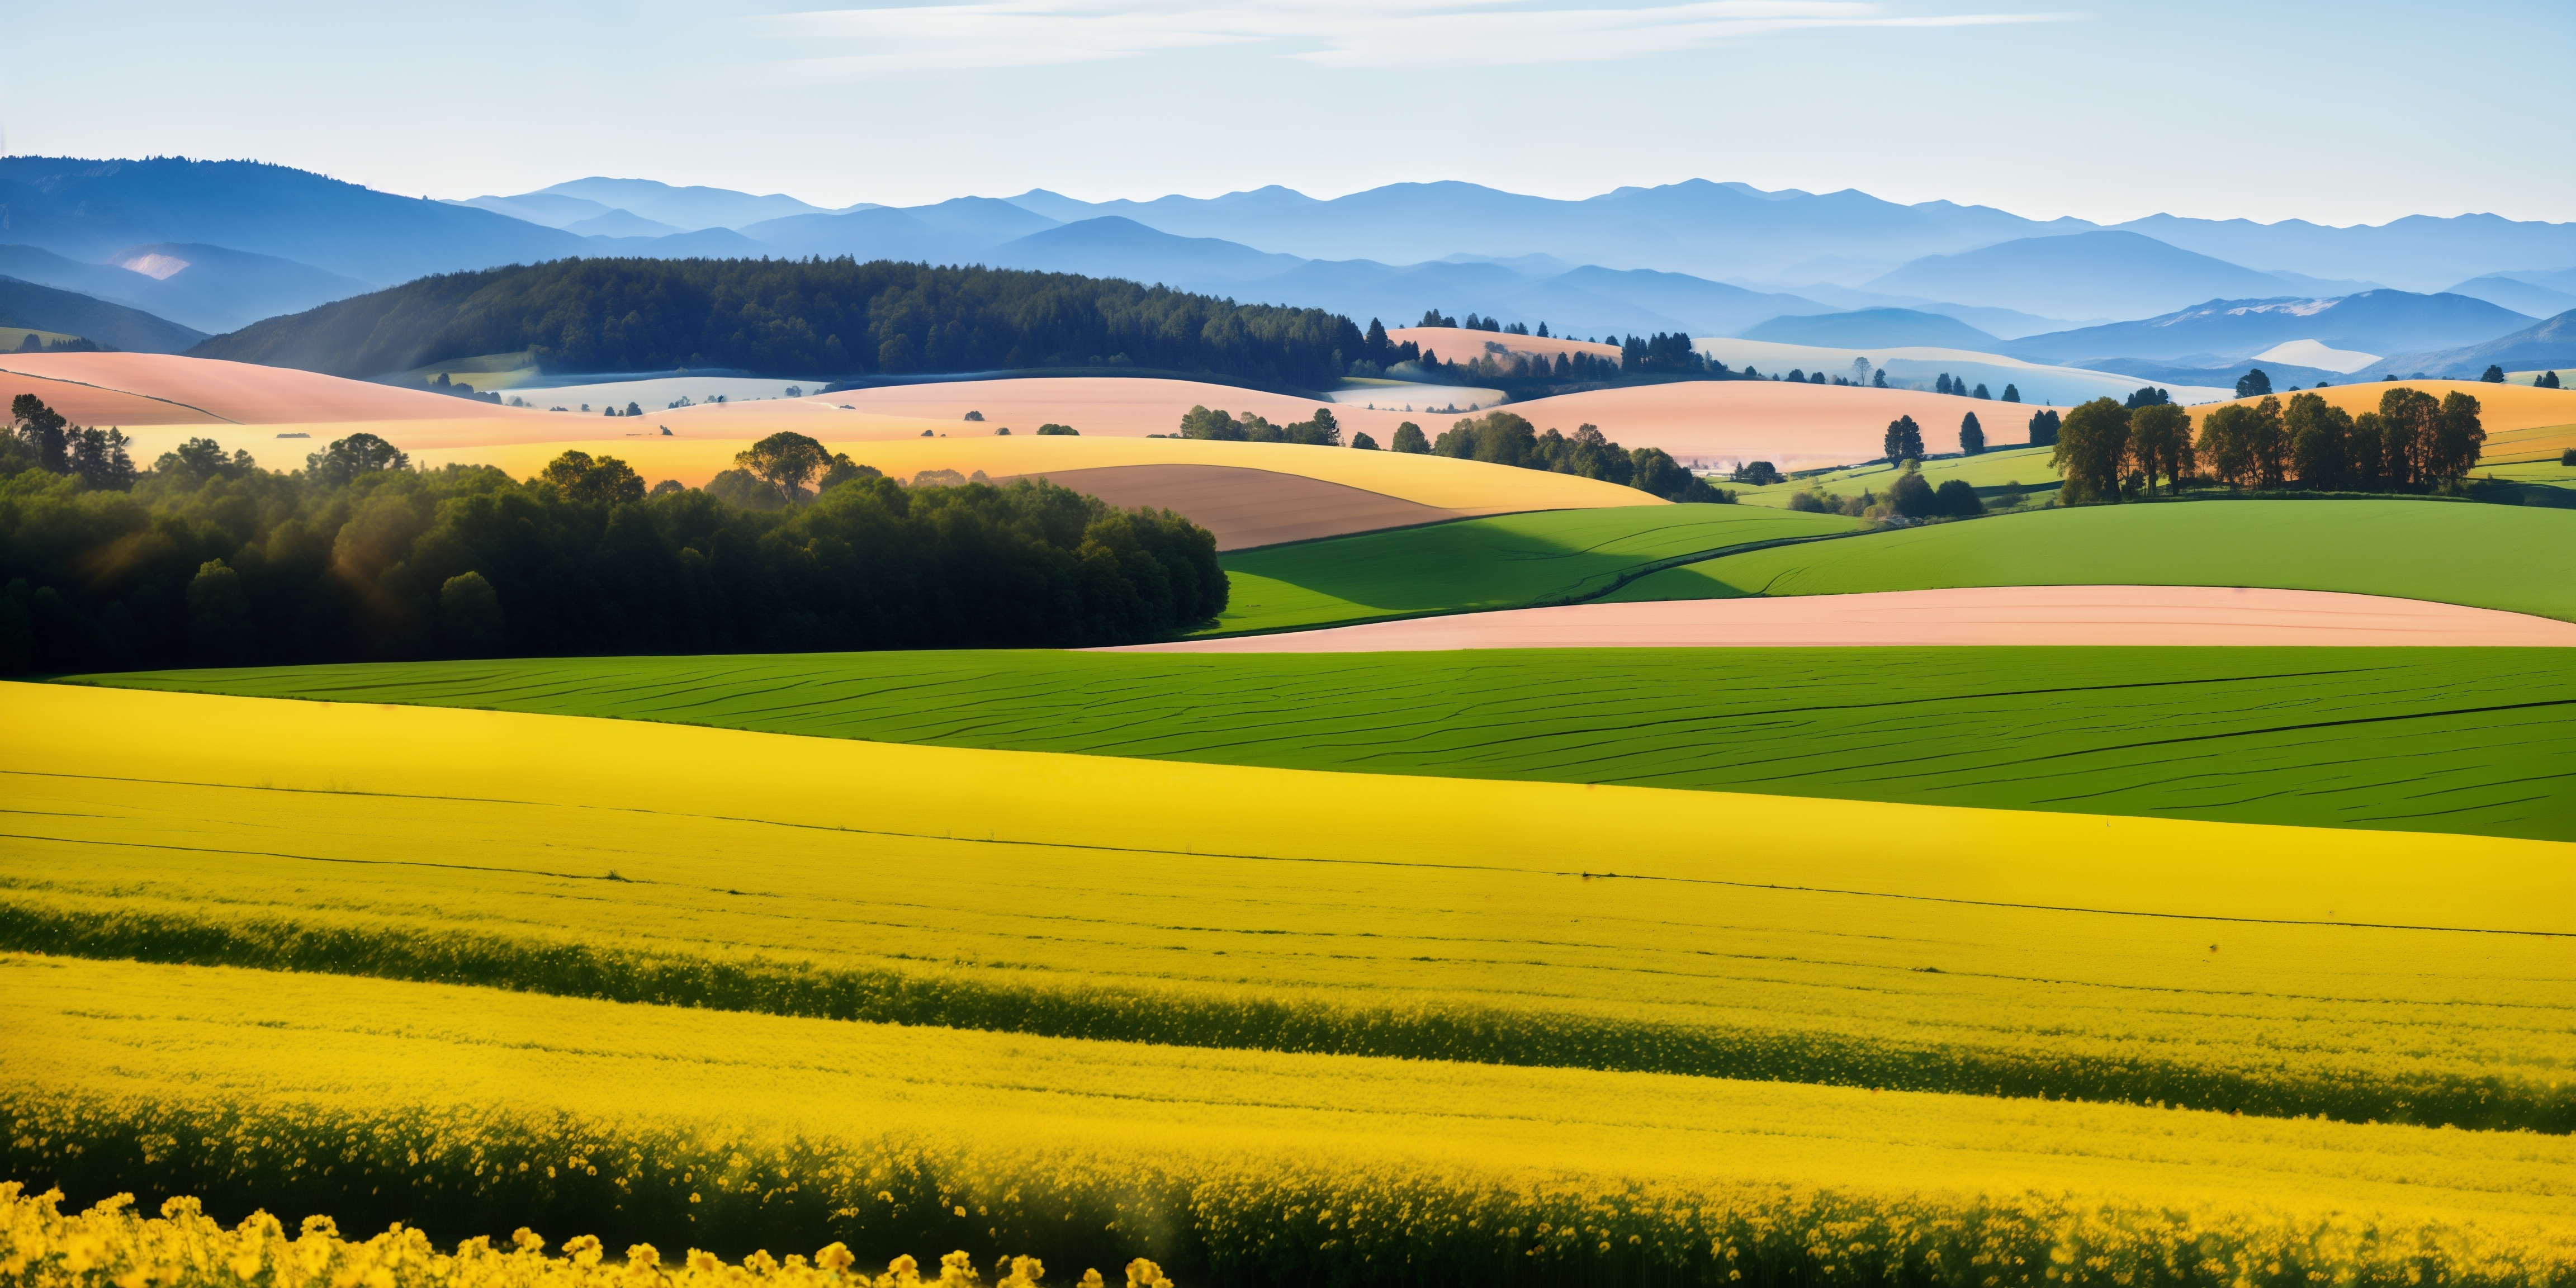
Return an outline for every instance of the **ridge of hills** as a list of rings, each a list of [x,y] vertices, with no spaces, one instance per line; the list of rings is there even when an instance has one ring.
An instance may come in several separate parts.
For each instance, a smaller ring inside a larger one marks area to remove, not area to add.
[[[2323,300],[2289,297],[2218,299],[2142,320],[2027,337],[2006,343],[2001,351],[2027,360],[2085,365],[2108,359],[2175,361],[2208,358],[2198,365],[2215,367],[2293,340],[2314,340],[2333,348],[2376,354],[2476,344],[2530,326],[2534,319],[2479,299],[2453,294],[2423,295],[2391,289]]]
[[[2475,379],[2492,364],[2508,371],[2576,369],[2576,308],[2572,308],[2522,330],[2484,342],[2452,349],[2396,354],[2373,364],[2366,371],[2379,373],[2378,378],[2403,378],[2420,371],[2437,378]]]
[[[158,354],[183,352],[208,338],[206,334],[143,311],[76,293],[0,274],[0,326],[75,335],[121,351]]]

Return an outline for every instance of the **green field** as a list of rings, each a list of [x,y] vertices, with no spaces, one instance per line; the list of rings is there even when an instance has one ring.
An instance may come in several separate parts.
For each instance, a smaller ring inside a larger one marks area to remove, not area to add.
[[[1217,629],[1229,634],[1428,614],[1541,606],[1592,598],[1656,564],[1735,546],[1856,531],[1857,520],[1747,506],[1659,505],[1513,514],[1296,544],[1225,556],[1232,600]]]
[[[1726,556],[1648,575],[1604,598],[1614,601],[1832,594],[1955,587],[2073,584],[2244,586],[2363,593],[2459,604],[2576,620],[2576,514],[2565,510],[2412,500],[2250,500],[2180,502],[2052,509],[1873,534],[1862,538]]]
[[[1929,484],[1937,488],[1942,482],[1958,477],[1975,488],[1992,505],[2008,483],[2019,483],[2034,501],[2051,495],[2062,481],[2050,463],[2054,448],[2011,447],[1971,456],[1944,457],[1922,462],[1920,472]],[[1801,479],[1760,487],[1725,484],[1743,503],[1784,508],[1793,494],[1818,488],[1840,496],[1856,496],[1866,491],[1883,495],[1898,473],[1895,467],[1881,463],[1844,468]]]
[[[1976,648],[1500,650],[1469,653],[1131,654],[1030,651],[492,661],[147,673],[88,677],[97,684],[358,703],[400,703],[638,719],[877,741],[1346,771],[1629,785],[1983,807],[2576,840],[2576,671],[2556,649]]]

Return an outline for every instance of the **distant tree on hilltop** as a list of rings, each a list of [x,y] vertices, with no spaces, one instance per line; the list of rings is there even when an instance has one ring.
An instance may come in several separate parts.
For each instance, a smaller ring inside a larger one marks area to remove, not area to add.
[[[2257,397],[2271,394],[2274,390],[2269,375],[2259,368],[2252,368],[2235,382],[2235,392],[2238,397]]]
[[[1883,439],[1883,455],[1892,463],[1907,460],[1921,460],[1925,455],[1924,443],[1920,428],[1908,414],[1889,423]]]

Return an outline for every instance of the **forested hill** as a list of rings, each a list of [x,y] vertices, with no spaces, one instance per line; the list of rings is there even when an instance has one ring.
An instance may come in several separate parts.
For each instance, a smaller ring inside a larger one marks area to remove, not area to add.
[[[1105,365],[1212,374],[1274,385],[1321,387],[1336,382],[1364,339],[1350,320],[1321,310],[1251,305],[1117,280],[1076,275],[845,259],[794,260],[577,259],[427,277],[209,339],[191,354],[364,378],[476,355],[530,351],[549,372],[593,373],[718,368],[803,378]]]

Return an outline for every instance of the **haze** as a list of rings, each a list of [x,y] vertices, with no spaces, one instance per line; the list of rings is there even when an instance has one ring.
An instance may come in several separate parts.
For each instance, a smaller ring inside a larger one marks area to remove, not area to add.
[[[21,155],[257,157],[399,192],[461,198],[606,173],[793,195],[820,205],[905,204],[1042,186],[1091,200],[1287,185],[1321,197],[1404,180],[1458,179],[1565,198],[1695,176],[1817,191],[1854,187],[1896,201],[1943,199],[2111,222],[2156,213],[2346,224],[2483,210],[2526,221],[2576,219],[2576,186],[2560,152],[2576,121],[2564,74],[2576,46],[2576,8],[2562,3],[2092,5],[2011,0],[1585,4],[1559,0],[1406,0],[1366,5],[1253,3],[1222,8],[1077,0],[817,10],[786,4],[269,4],[252,13],[212,6],[112,2],[0,9],[0,44],[23,54],[0,89],[0,147]]]

